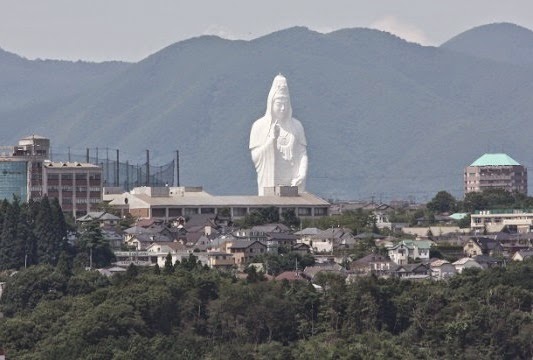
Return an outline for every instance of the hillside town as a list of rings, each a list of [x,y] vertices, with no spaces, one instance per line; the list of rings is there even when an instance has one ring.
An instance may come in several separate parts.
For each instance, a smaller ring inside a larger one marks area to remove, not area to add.
[[[327,201],[307,192],[300,193],[297,187],[281,186],[265,189],[263,196],[213,196],[197,186],[139,186],[127,191],[122,187],[105,186],[102,166],[77,162],[53,162],[49,158],[50,139],[33,135],[22,140],[0,159],[4,179],[0,185],[0,196],[9,201],[14,195],[22,200],[38,201],[45,197],[56,198],[65,215],[73,221],[67,239],[74,248],[88,230],[94,231],[92,241],[102,243],[109,247],[111,256],[103,262],[84,264],[89,269],[96,269],[107,275],[126,271],[129,265],[163,268],[193,257],[204,266],[245,277],[250,266],[270,279],[283,279],[313,282],[318,273],[333,273],[351,281],[356,277],[373,275],[378,277],[418,280],[441,280],[451,277],[467,268],[485,269],[504,266],[511,261],[522,261],[533,255],[533,209],[513,207],[512,196],[521,198],[524,205],[532,202],[527,196],[527,169],[505,154],[485,154],[464,168],[464,202],[458,202],[448,192],[440,191],[427,205],[398,201],[389,204],[363,201]]]
[[[533,71],[533,1],[415,2],[307,1],[219,2],[151,2],[118,0],[110,2],[0,2],[0,279],[0,360],[182,360],[380,360],[533,359],[533,196],[528,187],[528,170],[533,167],[531,152]]]

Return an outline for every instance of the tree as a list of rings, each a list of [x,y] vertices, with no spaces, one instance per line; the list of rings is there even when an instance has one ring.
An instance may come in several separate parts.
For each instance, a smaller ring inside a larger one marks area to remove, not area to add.
[[[165,275],[169,275],[173,273],[174,271],[174,267],[172,261],[172,256],[170,252],[166,255],[163,271],[163,272]]]
[[[467,215],[461,219],[457,221],[457,225],[461,228],[470,228],[471,224],[471,215],[469,214]]]
[[[299,226],[300,224],[300,220],[296,215],[294,208],[290,208],[282,211],[282,223],[287,226],[295,228]]]
[[[21,265],[21,261],[23,264],[24,252],[24,245],[18,238],[17,230],[20,211],[18,200],[15,198],[12,204],[6,209],[1,234],[0,232],[1,249],[0,256],[1,254],[0,263],[3,269],[18,269]]]
[[[156,263],[154,267],[154,274],[156,275],[160,275],[161,273],[161,271],[159,265]]]
[[[53,218],[52,210],[48,198],[45,196],[40,202],[40,204],[35,223],[34,233],[37,241],[37,252],[38,262],[55,265],[62,250],[62,244],[65,239],[58,238],[58,233],[54,226],[55,222]]]
[[[87,254],[92,257],[90,260],[92,266],[99,267],[103,267],[109,265],[114,258],[114,255],[110,247],[109,243],[104,237],[98,221],[93,220],[85,223],[82,225],[81,234],[78,243],[78,250]]]
[[[453,212],[456,210],[457,203],[456,199],[452,195],[445,191],[439,191],[431,201],[427,203],[426,207],[430,210],[438,213]]]
[[[266,279],[263,272],[261,271],[258,272],[255,266],[251,265],[251,266],[246,267],[244,271],[247,275],[247,281],[251,283],[253,283],[266,280]]]
[[[279,210],[275,207],[268,207],[252,211],[244,217],[244,219],[240,222],[242,226],[247,227],[251,227],[264,224],[271,223],[277,223],[280,219],[279,214]]]

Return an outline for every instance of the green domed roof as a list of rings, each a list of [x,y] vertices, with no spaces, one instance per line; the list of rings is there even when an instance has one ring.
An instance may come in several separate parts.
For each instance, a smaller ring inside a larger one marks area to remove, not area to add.
[[[483,155],[471,164],[470,166],[519,166],[520,164],[516,161],[506,154],[502,153],[498,153],[488,154],[488,153]]]

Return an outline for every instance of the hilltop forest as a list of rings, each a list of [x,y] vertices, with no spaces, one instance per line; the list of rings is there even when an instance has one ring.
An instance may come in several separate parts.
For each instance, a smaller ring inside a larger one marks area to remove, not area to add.
[[[504,268],[465,272],[446,281],[418,282],[362,277],[350,284],[335,275],[322,275],[316,282],[325,289],[320,292],[307,282],[264,281],[262,274],[248,273],[248,279],[237,279],[231,275],[204,268],[192,257],[174,265],[167,262],[164,268],[140,269],[130,265],[126,273],[107,278],[97,272],[75,271],[66,263],[33,266],[6,278],[6,288],[0,304],[5,317],[0,320],[0,345],[11,359],[281,359],[437,359],[530,359],[533,355],[531,336],[533,332],[533,262],[510,263]]]

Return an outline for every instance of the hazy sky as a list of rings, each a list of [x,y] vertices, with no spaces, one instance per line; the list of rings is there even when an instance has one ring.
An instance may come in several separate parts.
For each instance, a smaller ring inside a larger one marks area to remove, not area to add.
[[[438,45],[461,32],[479,25],[496,22],[511,22],[533,30],[533,0],[445,0],[277,0],[264,1],[248,0],[197,0],[193,1],[161,0],[0,0],[0,48],[30,58],[101,61],[108,60],[120,60],[137,61],[173,43],[200,35],[212,34],[231,39],[250,39],[293,26],[305,26],[315,31],[326,32],[342,28],[371,27],[388,31],[406,39],[427,45]]]

